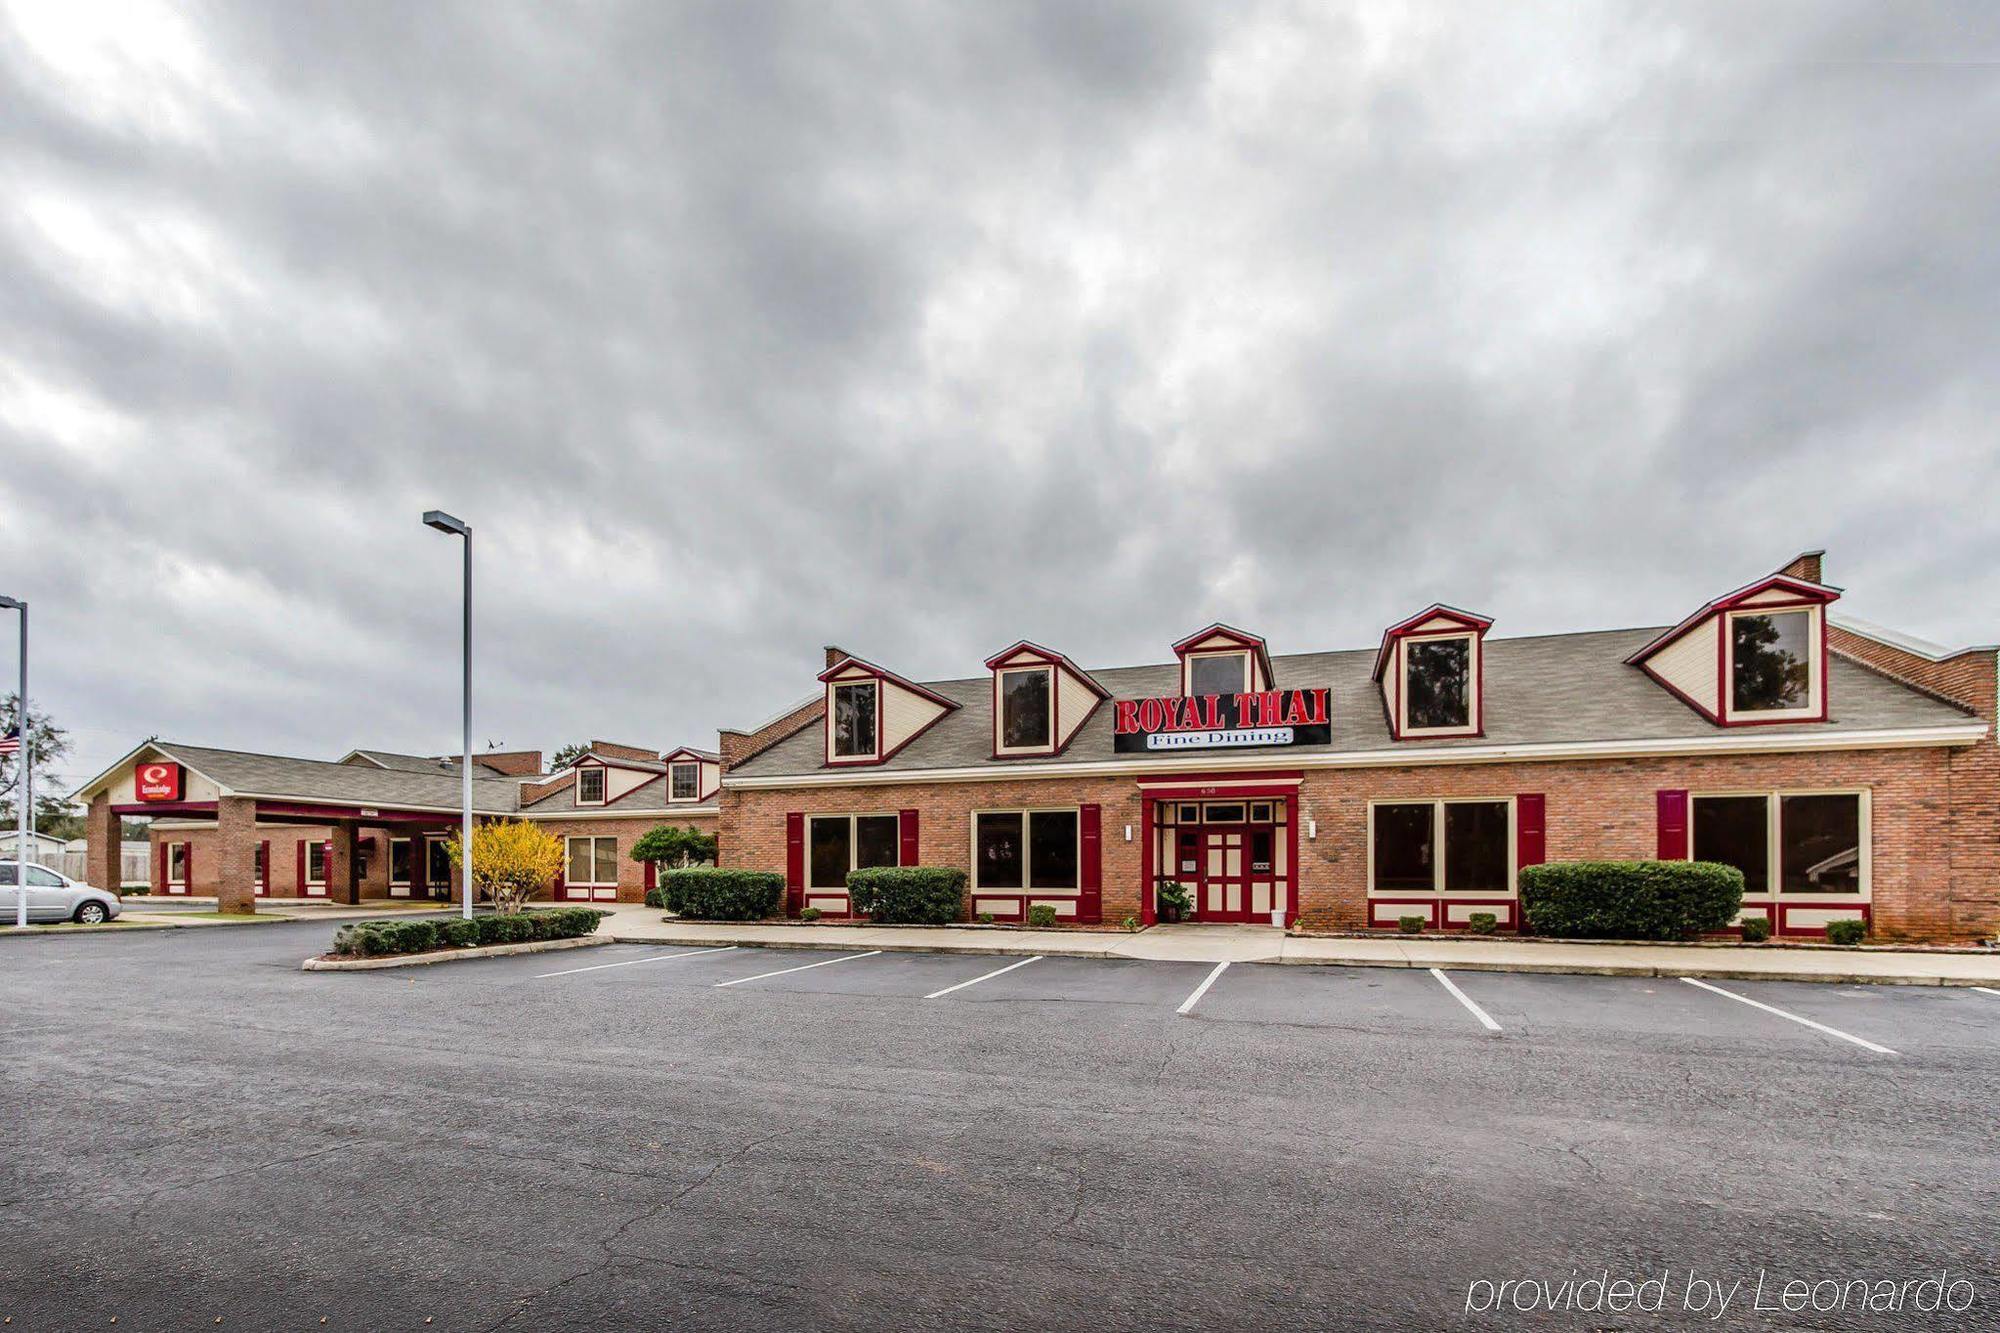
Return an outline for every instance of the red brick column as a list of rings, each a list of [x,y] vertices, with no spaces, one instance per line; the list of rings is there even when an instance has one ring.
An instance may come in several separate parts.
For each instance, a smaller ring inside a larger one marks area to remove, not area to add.
[[[112,811],[108,793],[100,792],[89,803],[86,815],[86,881],[92,885],[115,894],[121,888],[121,820]]]
[[[334,824],[330,830],[330,853],[327,870],[329,900],[334,902],[351,905],[360,903],[356,826],[350,821]]]
[[[256,806],[254,800],[225,796],[218,801],[216,834],[213,845],[215,850],[217,911],[225,913],[253,914],[256,910],[255,903],[256,852],[260,836],[256,827]]]

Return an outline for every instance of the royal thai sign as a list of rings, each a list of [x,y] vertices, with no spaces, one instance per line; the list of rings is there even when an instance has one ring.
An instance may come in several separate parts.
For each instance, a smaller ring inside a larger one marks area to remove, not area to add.
[[[1120,753],[1222,748],[1258,748],[1332,743],[1328,688],[1264,691],[1115,701],[1114,750]]]
[[[153,761],[139,764],[135,771],[135,792],[139,800],[145,802],[167,802],[180,800],[182,793],[182,767],[175,763]]]

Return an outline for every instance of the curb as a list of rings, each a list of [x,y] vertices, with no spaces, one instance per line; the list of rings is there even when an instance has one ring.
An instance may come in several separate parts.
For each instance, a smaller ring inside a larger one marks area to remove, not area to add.
[[[394,955],[372,958],[338,959],[315,957],[304,960],[300,967],[306,971],[364,971],[565,950],[606,945],[619,942],[612,937],[593,935],[558,940],[532,941],[410,955]]]
[[[65,923],[41,923],[31,926],[25,931],[18,931],[9,926],[0,932],[0,939],[17,938],[58,938],[75,935],[102,933],[129,933],[151,931],[215,928],[231,928],[239,924],[282,923],[296,919],[272,916],[246,916],[243,923],[219,921],[106,923],[95,925],[68,924],[64,929],[50,930],[43,927]]]
[[[1943,987],[1995,986],[1994,979],[1913,974],[1841,973],[1786,969],[1755,969],[1705,963],[1691,956],[1685,966],[1547,961],[1508,962],[1440,957],[1418,959],[1287,957],[1280,956],[1230,961],[1287,966],[1358,967],[1414,970],[1443,969],[1462,972],[1610,976],[1674,979],[1685,976],[1714,980],[1802,982],[1842,985],[1893,985]],[[1213,962],[1217,959],[1147,959],[1101,947],[1058,951],[1030,945],[937,943],[875,943],[856,940],[848,943],[886,953],[934,953],[974,956],[1032,956],[1149,961]],[[824,949],[835,941],[764,940],[753,937],[630,935],[612,933],[605,942],[652,946],[761,948],[775,951]]]

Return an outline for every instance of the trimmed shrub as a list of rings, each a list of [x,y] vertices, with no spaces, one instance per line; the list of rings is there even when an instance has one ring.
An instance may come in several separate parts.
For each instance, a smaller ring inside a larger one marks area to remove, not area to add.
[[[1425,915],[1399,915],[1398,926],[1400,932],[1407,935],[1416,935],[1421,933],[1427,923]]]
[[[1651,861],[1580,861],[1526,866],[1519,873],[1522,907],[1533,932],[1552,937],[1648,940],[1681,940],[1728,928],[1740,912],[1745,878],[1737,868],[1709,862]]]
[[[989,911],[983,911],[977,914],[977,921],[981,924],[993,924],[995,920],[994,914]]]
[[[150,883],[141,883],[124,885],[117,890],[117,896],[123,897],[138,896],[149,896],[153,892]]]
[[[666,871],[663,898],[666,909],[686,918],[713,920],[759,920],[780,913],[784,883],[779,873],[706,867],[696,867]]]
[[[1746,943],[1761,943],[1769,939],[1771,932],[1771,924],[1769,919],[1764,917],[1747,917],[1741,923],[1742,940]]]
[[[357,922],[340,928],[335,935],[333,953],[364,957],[427,952],[434,949],[573,938],[593,933],[607,912],[589,908],[564,908],[525,914],[480,916],[470,920],[431,921],[377,920]]]
[[[644,891],[644,899],[645,905],[650,908],[661,910],[666,908],[665,892],[664,888],[657,885]]]
[[[1841,946],[1856,946],[1861,944],[1865,937],[1867,928],[1865,922],[1858,920],[1836,920],[1828,923],[1826,927],[1826,936],[1829,943]]]
[[[846,884],[854,912],[868,914],[877,924],[945,924],[965,919],[966,871],[957,868],[913,866],[861,869],[849,873]]]
[[[1470,913],[1467,919],[1467,928],[1470,933],[1485,935],[1495,933],[1497,926],[1497,914],[1488,912]]]
[[[808,906],[800,911],[798,919],[803,922],[810,922],[820,920],[823,914],[820,908]]]
[[[1027,924],[1032,927],[1043,928],[1054,927],[1057,923],[1057,913],[1054,906],[1047,904],[1036,904],[1027,909]]]

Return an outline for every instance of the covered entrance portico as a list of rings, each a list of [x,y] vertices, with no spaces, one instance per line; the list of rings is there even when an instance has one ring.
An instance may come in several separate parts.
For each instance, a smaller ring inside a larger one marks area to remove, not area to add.
[[[1160,894],[1163,887],[1178,885],[1190,902],[1189,919],[1199,922],[1290,926],[1298,917],[1297,850],[1299,776],[1297,772],[1223,776],[1210,781],[1199,775],[1140,781],[1143,827],[1141,921],[1152,925],[1160,919]]]

